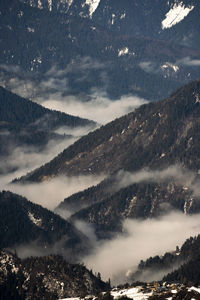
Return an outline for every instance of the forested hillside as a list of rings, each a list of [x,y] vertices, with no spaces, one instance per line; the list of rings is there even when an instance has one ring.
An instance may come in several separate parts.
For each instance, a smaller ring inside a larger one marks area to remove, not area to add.
[[[0,193],[0,208],[1,206],[0,215],[1,213],[0,222],[0,248],[6,248],[15,249],[20,246],[22,247],[21,251],[23,254],[23,248],[26,254],[26,247],[31,254],[38,253],[63,253],[67,258],[72,260],[78,257],[79,253],[86,251],[89,245],[88,239],[71,224],[52,212],[38,205],[32,203],[25,198],[10,192],[4,191]]]
[[[160,168],[164,168],[170,165],[179,164],[186,168],[196,171],[200,170],[199,143],[200,86],[200,81],[198,80],[180,89],[170,97],[160,102],[147,104],[143,105],[135,111],[112,122],[83,137],[66,149],[55,158],[47,164],[29,174],[21,179],[22,182],[29,181],[38,182],[46,178],[63,174],[70,175],[110,173],[116,172],[122,169],[128,171],[137,171],[145,167],[153,169]]]
[[[60,256],[56,255],[52,255],[40,257],[33,257],[22,260],[15,255],[4,250],[0,250],[0,268],[1,272],[0,279],[0,299],[11,299],[15,300],[20,299],[20,300],[31,299],[48,299],[52,300],[67,297],[83,297],[89,294],[96,294],[110,289],[109,285],[102,281],[93,274],[92,271],[87,270],[85,266],[76,264],[69,264]]]

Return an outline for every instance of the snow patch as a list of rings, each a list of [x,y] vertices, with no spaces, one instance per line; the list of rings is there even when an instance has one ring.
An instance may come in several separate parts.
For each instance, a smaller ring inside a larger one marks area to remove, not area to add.
[[[41,227],[42,223],[42,219],[40,218],[35,218],[35,216],[30,212],[28,212],[28,216],[29,218],[32,222],[34,224],[39,227]]]
[[[42,3],[41,0],[38,0],[38,7],[39,9],[43,9]]]
[[[152,293],[149,293],[145,294],[141,292],[138,288],[129,288],[131,289],[127,289],[116,291],[111,291],[111,295],[115,298],[113,299],[117,299],[123,296],[127,296],[128,298],[140,300],[144,300],[150,298],[148,297],[152,295]]]
[[[120,19],[124,19],[126,17],[126,13],[123,13],[120,17]]]
[[[116,15],[115,14],[112,14],[112,18],[111,23],[113,26],[115,21]]]
[[[183,3],[184,2],[179,2],[181,3],[175,3],[174,5],[165,16],[167,17],[162,21],[162,29],[165,29],[170,28],[183,20],[194,8],[194,6],[185,7]]]
[[[18,15],[19,19],[20,18],[24,15],[24,12],[23,11],[19,11],[17,15]]]
[[[160,67],[163,69],[169,69],[170,68],[175,72],[179,71],[179,67],[177,65],[173,65],[172,63],[167,62]]]
[[[195,101],[196,99],[195,104],[200,103],[200,96],[197,94],[195,94]]]
[[[111,142],[113,140],[113,136],[111,136],[109,140]]]
[[[34,30],[36,29],[29,27],[27,28],[28,32],[30,32],[34,33],[36,31]]]
[[[200,288],[192,287],[187,290],[189,291],[195,291],[199,293],[200,293]]]
[[[52,0],[48,0],[49,11],[52,11]]]
[[[34,0],[30,0],[30,5],[31,7],[35,7],[35,5]]]
[[[91,18],[92,16],[98,7],[100,2],[100,0],[86,0],[85,5],[86,3],[89,7],[89,14]]]
[[[58,299],[61,300],[80,300],[80,298],[65,298],[63,299]]]
[[[118,57],[125,55],[127,55],[129,52],[129,48],[128,47],[124,47],[124,48],[118,50]]]
[[[68,10],[70,8],[73,2],[73,0],[68,0]],[[65,0],[63,0],[62,3],[65,3]]]

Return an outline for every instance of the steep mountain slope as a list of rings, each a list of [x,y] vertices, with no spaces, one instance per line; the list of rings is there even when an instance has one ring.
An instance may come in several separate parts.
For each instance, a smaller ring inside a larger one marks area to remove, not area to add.
[[[4,191],[0,193],[0,205],[1,209],[0,226],[0,248],[9,248],[14,249],[22,246],[21,252],[23,253],[23,249],[28,249],[34,253],[54,253],[63,253],[69,259],[75,259],[79,253],[86,250],[88,246],[88,239],[72,225],[50,211],[30,202],[25,198],[10,192]]]
[[[198,18],[200,7],[198,0],[186,0],[180,1],[174,0],[170,1],[164,0],[145,0],[141,1],[137,0],[128,0],[124,1],[120,0],[85,0],[81,1],[75,0],[62,1],[58,0],[51,1],[43,0],[21,0],[24,2],[34,7],[48,10],[52,12],[60,12],[72,15],[80,15],[86,18],[90,18],[97,23],[117,33],[122,34],[145,36],[167,40],[175,40],[179,43],[195,46],[199,48],[200,42],[198,33],[199,23],[199,18]]]
[[[195,81],[179,90],[166,100],[156,103],[147,104],[142,106],[134,112],[116,120],[83,137],[65,150],[49,163],[22,178],[21,181],[41,181],[46,178],[50,179],[61,174],[69,175],[111,173],[116,172],[122,169],[128,171],[136,171],[147,166],[152,169],[168,167],[173,164],[179,164],[196,172],[200,169],[199,144],[200,85],[200,81]]]
[[[81,191],[72,195],[67,198],[56,207],[55,210],[57,213],[62,215],[63,210],[64,211],[68,211],[71,215],[79,211],[96,203],[104,200],[115,193],[116,192],[115,188],[111,188],[112,186],[114,187],[116,183],[116,179],[115,176],[110,176],[112,177],[108,177],[101,182],[96,186],[89,187],[89,188],[83,191]]]
[[[81,126],[91,125],[95,123],[94,122],[84,119],[56,111],[51,110],[43,107],[29,100],[23,98],[17,95],[12,93],[1,87],[0,88],[0,106],[1,104],[0,118],[1,122],[9,123],[23,127],[28,126],[38,129],[43,130],[54,130],[62,126],[76,127]]]
[[[102,199],[100,195],[96,201],[95,197],[91,199],[97,203],[93,204],[91,203],[87,208],[79,209],[76,213],[71,216],[71,220],[82,220],[90,223],[94,225],[97,236],[100,238],[108,237],[114,233],[122,231],[124,220],[130,218],[141,219],[157,217],[168,213],[173,210],[175,210],[190,214],[200,212],[200,197],[194,195],[193,191],[186,186],[182,186],[177,184],[172,181],[166,179],[163,183],[149,183],[148,180],[140,183],[131,185],[126,188],[122,188],[118,192],[114,193],[110,196],[105,197]],[[65,201],[59,205],[56,211],[62,214],[65,210],[69,210],[68,199],[65,199]],[[84,198],[77,198],[82,201],[82,205],[84,205]],[[77,201],[73,201],[75,206]],[[113,189],[111,185],[109,189]]]
[[[20,259],[15,255],[4,250],[0,250],[0,289],[1,299],[11,299],[10,297],[15,297],[13,299],[54,299],[70,297],[83,297],[89,294],[96,294],[109,289],[109,285],[105,283],[98,278],[94,276],[92,272],[88,270],[82,265],[76,265],[68,264],[62,257],[53,255],[42,257],[33,257],[23,260]]]
[[[105,91],[110,98],[117,98],[122,95],[135,94],[150,99],[159,99],[168,95],[176,88],[189,81],[200,77],[199,70],[195,65],[200,57],[199,48],[195,49],[181,46],[174,44],[175,39],[160,41],[149,35],[144,38],[142,34],[135,37],[128,32],[118,33],[111,32],[106,26],[107,20],[102,20],[101,26],[93,19],[84,17],[84,13],[80,15],[80,9],[88,12],[88,5],[83,1],[74,1],[67,14],[63,14],[55,7],[63,7],[64,3],[70,4],[72,2],[48,1],[30,1],[31,6],[18,1],[9,1],[0,5],[1,18],[0,29],[2,38],[0,44],[1,83],[6,87],[22,94],[26,92],[32,97],[36,97],[43,95],[47,96],[50,92],[62,92],[62,95],[77,95],[81,100],[90,98],[96,89]],[[144,19],[141,10],[137,14],[143,25]],[[108,5],[101,2],[98,8],[103,7]],[[43,7],[48,9],[38,9],[38,5]],[[186,57],[187,63],[183,63]],[[109,5],[115,2],[110,1]],[[48,8],[52,5],[52,10]],[[122,7],[125,5],[123,1]]]
[[[199,48],[200,44],[199,36],[198,35],[199,21],[198,17],[200,8],[199,1],[193,0],[188,0],[178,1],[174,0],[170,1],[165,0],[147,1],[132,0],[120,1],[101,0],[99,5],[92,18],[93,19],[100,24],[103,24],[112,30],[119,33],[124,34],[140,35],[153,37],[158,39],[169,40],[176,40],[176,42],[184,45],[188,45]]]

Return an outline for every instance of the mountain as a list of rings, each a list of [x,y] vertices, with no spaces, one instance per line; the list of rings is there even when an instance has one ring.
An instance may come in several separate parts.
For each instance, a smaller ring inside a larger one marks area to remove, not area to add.
[[[94,125],[94,122],[60,112],[48,109],[27,99],[25,99],[17,95],[10,92],[4,88],[0,87],[0,106],[1,104],[0,118],[1,122],[14,124],[16,126],[26,127],[30,126],[32,130],[35,128],[38,130],[53,130],[57,129],[62,126],[74,127],[83,126]]]
[[[27,99],[25,99],[14,94],[1,87],[0,88],[0,104],[1,108],[0,115],[0,141],[1,145],[0,150],[0,157],[2,161],[9,160],[9,157],[17,147],[35,148],[35,152],[44,150],[49,142],[57,144],[72,138],[72,135],[68,135],[56,133],[56,130],[62,127],[67,127],[69,132],[78,127],[86,128],[91,127],[91,129],[95,127],[95,123],[91,121],[59,112],[47,109]],[[0,173],[14,170],[11,165],[10,169],[8,165],[4,167],[3,161],[1,164]]]
[[[56,207],[55,212],[62,216],[66,216],[66,212],[70,212],[72,221],[81,220],[93,224],[96,234],[100,238],[106,238],[111,237],[118,232],[123,232],[123,220],[132,218],[137,219],[155,218],[168,213],[174,210],[182,212],[186,214],[193,214],[200,211],[199,193],[193,193],[199,184],[199,179],[194,179],[194,175],[188,174],[182,174],[183,170],[173,167],[164,171],[166,175],[161,171],[157,173],[155,172],[146,175],[144,170],[140,173],[118,175],[109,177],[96,186],[89,188],[86,190],[75,194],[67,198]],[[127,179],[133,176],[132,185],[130,180]],[[125,180],[127,184],[122,184]]]
[[[54,159],[47,164],[41,167],[21,178],[21,181],[39,182],[46,178],[51,178],[60,175],[70,175],[112,173],[122,170],[126,171],[135,172],[147,167],[153,170],[160,168],[165,168],[174,164],[179,164],[183,167],[197,172],[200,168],[199,145],[200,84],[200,81],[198,80],[180,89],[167,99],[156,103],[145,104],[133,112],[110,123],[83,137],[67,148]]]
[[[73,195],[65,200],[55,210],[62,216],[66,210],[72,213],[71,220],[81,220],[94,224],[98,238],[105,238],[121,230],[124,218],[140,218],[155,217],[161,214],[168,212],[174,208],[186,213],[194,213],[200,211],[198,190],[200,162],[198,149],[199,143],[200,81],[195,81],[179,90],[166,100],[141,106],[136,111],[114,121],[83,137],[61,153],[55,159],[18,180],[22,182],[38,182],[62,175],[101,174],[106,172],[109,177],[96,186]]]
[[[161,39],[160,35],[145,32],[144,25],[148,32],[152,26],[152,14],[156,24],[159,20],[159,28],[161,32],[161,20],[156,17],[161,14],[163,19],[170,8],[166,0],[160,1],[145,1],[146,10],[138,0],[128,1],[85,1],[14,1],[10,0],[0,4],[1,17],[0,30],[2,38],[0,42],[0,72],[0,81],[3,86],[22,95],[28,95],[38,101],[43,97],[48,98],[51,94],[55,96],[60,92],[63,101],[67,101],[65,97],[73,94],[81,101],[91,99],[97,93],[103,93],[111,99],[119,98],[123,95],[136,95],[148,99],[157,100],[167,96],[183,84],[200,77],[199,68],[200,49],[188,41],[188,46],[183,46],[181,42],[183,36],[177,32],[170,35],[169,39],[165,38]],[[198,11],[199,3],[195,7],[184,20],[190,17],[190,26],[187,26],[187,37],[194,36],[193,40],[198,42]],[[97,4],[99,4],[91,18],[91,13]],[[115,23],[112,19],[116,17],[120,21]],[[139,34],[136,28],[140,27]]]
[[[74,265],[66,263],[62,257],[53,255],[42,257],[29,258],[25,260],[21,260],[16,255],[4,250],[0,250],[0,299],[18,299],[22,300],[27,299],[48,299],[52,300],[65,297],[75,297],[78,299],[87,299],[92,295],[96,295],[99,300],[127,299],[131,296],[137,298],[142,298],[154,300],[170,298],[175,300],[190,299],[199,299],[199,289],[191,286],[191,282],[185,285],[174,282],[170,284],[156,282],[152,283],[135,283],[131,285],[127,284],[111,290],[110,285],[100,280],[100,273],[97,277],[93,275],[92,271],[87,270],[83,265]],[[111,292],[104,292],[110,290]]]
[[[200,235],[188,238],[179,249],[178,245],[176,250],[172,252],[168,252],[161,256],[150,257],[145,261],[141,261],[136,272],[129,277],[130,281],[139,280],[146,281],[147,278],[151,278],[151,274],[155,273],[160,274],[158,273],[165,274],[162,281],[173,282],[180,282],[186,285],[195,285],[199,283],[200,278],[199,267],[200,261],[199,259],[200,255],[199,251],[200,239]]]
[[[161,183],[149,183],[148,180],[143,182],[131,185],[126,188],[122,188],[117,192],[103,198],[99,197],[97,199],[97,203],[88,205],[88,207],[80,209],[71,216],[71,220],[81,220],[94,224],[96,233],[99,238],[107,238],[118,232],[123,232],[123,223],[125,219],[138,219],[155,218],[163,215],[175,210],[190,214],[200,212],[199,196],[195,196],[193,191],[187,188],[186,186],[177,184],[167,179]],[[66,210],[71,211],[68,205],[68,199],[65,199],[58,207],[56,211],[61,214]],[[77,198],[81,199],[84,205],[84,198]],[[109,189],[113,189],[111,185]],[[74,200],[74,206],[76,203]]]
[[[4,250],[0,250],[0,294],[1,299],[26,299],[54,299],[70,297],[83,297],[89,294],[93,295],[109,289],[109,284],[104,283],[101,279],[96,277],[92,272],[88,270],[82,265],[69,264],[60,256],[52,255],[40,257],[33,257],[22,260],[17,257],[17,255]]]
[[[137,0],[132,1],[128,0],[124,1],[120,0],[99,0],[95,1],[91,0],[82,0],[84,1],[72,0],[65,1],[57,0],[52,1],[42,0],[22,0],[22,2],[26,3],[33,7],[35,7],[53,12],[60,12],[71,15],[79,15],[88,18],[110,30],[119,34],[123,34],[152,37],[157,39],[172,40],[176,37],[176,42],[184,45],[187,44],[200,48],[198,32],[199,24],[198,16],[200,8],[199,1],[195,0],[188,0],[178,1],[174,0],[170,1],[164,0],[145,0],[141,1]]]
[[[63,253],[67,259],[73,260],[77,258],[79,254],[87,250],[89,243],[87,238],[71,224],[52,212],[39,205],[34,204],[19,195],[4,191],[0,195],[1,218],[0,219],[0,247],[14,249],[18,248],[22,255],[27,251],[33,254],[38,253],[42,254],[55,253]]]
[[[176,43],[184,45],[189,45],[199,49],[200,43],[198,32],[199,23],[198,16],[200,8],[199,1],[188,0],[178,1],[174,0],[170,1],[163,0],[149,1],[145,0],[141,1],[137,0],[133,1],[129,0],[123,1],[115,1],[101,0],[96,10],[92,16],[93,20],[100,24],[103,24],[111,30],[122,34],[126,34],[151,37],[164,40],[172,41],[176,40]]]

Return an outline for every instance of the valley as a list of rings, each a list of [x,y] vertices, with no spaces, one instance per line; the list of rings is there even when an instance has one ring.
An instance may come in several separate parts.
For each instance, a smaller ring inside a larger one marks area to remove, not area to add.
[[[0,300],[73,299],[120,300],[133,299],[200,300],[200,217],[200,130],[200,56],[199,19],[200,5],[197,0],[170,1],[164,0],[80,0],[10,0],[0,3],[0,205]]]

